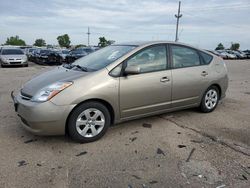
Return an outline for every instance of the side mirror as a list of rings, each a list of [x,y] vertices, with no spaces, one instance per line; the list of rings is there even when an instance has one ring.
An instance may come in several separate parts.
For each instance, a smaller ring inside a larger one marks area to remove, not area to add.
[[[139,74],[140,72],[140,67],[138,66],[127,66],[125,69],[124,74],[126,75],[130,75]]]

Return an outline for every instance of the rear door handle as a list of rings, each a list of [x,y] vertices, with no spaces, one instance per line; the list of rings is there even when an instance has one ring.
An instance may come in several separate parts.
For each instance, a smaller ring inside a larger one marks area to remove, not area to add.
[[[209,74],[205,71],[202,71],[201,76],[205,76],[204,77],[208,75]]]
[[[167,77],[163,77],[159,80],[162,82],[167,82],[171,80],[166,76]]]

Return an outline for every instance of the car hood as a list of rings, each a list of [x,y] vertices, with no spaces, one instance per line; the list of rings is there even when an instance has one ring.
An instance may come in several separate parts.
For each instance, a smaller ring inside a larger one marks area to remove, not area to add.
[[[78,78],[85,76],[89,74],[89,72],[84,72],[80,71],[72,70],[67,69],[61,66],[44,73],[32,79],[25,84],[21,90],[21,93],[28,96],[34,96],[38,91],[47,86],[56,82],[61,81],[73,81]]]
[[[17,59],[21,59],[25,58],[26,55],[1,55],[2,58],[7,59],[13,59],[13,58]]]

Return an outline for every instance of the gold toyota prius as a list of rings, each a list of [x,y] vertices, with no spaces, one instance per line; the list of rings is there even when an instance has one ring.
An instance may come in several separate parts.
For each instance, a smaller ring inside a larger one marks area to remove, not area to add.
[[[16,96],[12,93],[15,109],[22,122],[23,127],[29,131],[37,135],[62,135],[66,133],[74,140],[80,142],[89,142],[94,141],[102,137],[105,133],[110,125],[125,121],[182,109],[197,107],[203,112],[212,112],[216,107],[219,101],[224,98],[228,85],[228,79],[226,66],[222,59],[206,51],[189,46],[181,43],[159,41],[155,42],[136,42],[112,45],[101,49],[70,64],[66,64],[44,73],[34,78],[27,82]]]

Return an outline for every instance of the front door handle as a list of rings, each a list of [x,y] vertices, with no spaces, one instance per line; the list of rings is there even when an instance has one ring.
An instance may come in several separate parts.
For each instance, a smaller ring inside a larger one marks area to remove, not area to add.
[[[208,72],[204,71],[202,71],[201,76],[205,76],[204,77],[208,75]]]
[[[166,76],[167,77],[163,77],[159,80],[162,82],[167,82],[171,80]]]

